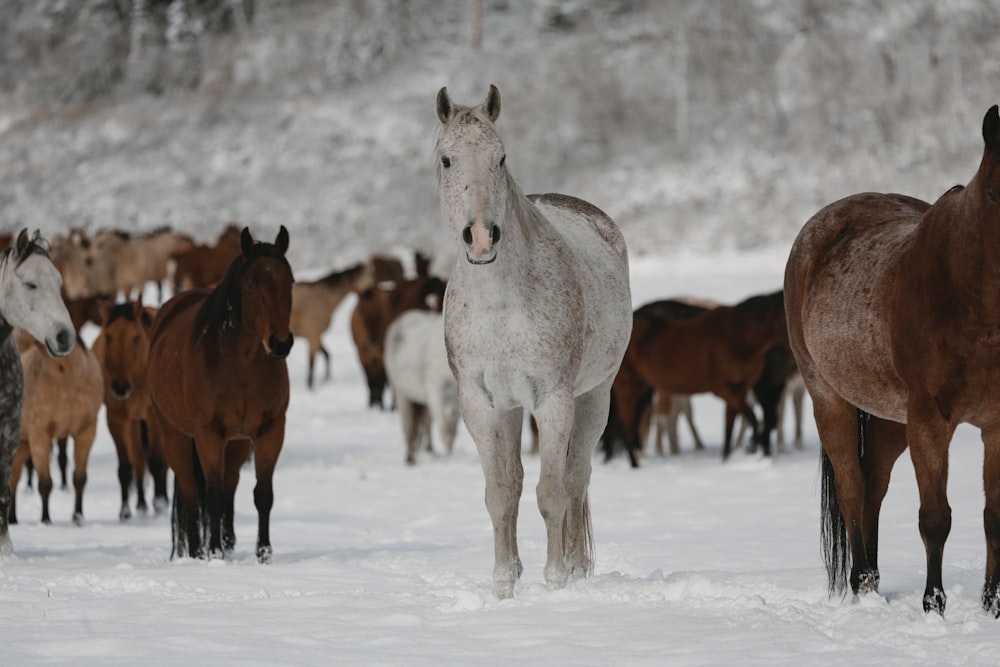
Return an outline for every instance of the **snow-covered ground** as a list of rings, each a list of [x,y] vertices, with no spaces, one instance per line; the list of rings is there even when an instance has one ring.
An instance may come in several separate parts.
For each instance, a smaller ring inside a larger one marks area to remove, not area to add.
[[[943,561],[948,607],[945,617],[921,611],[925,554],[917,530],[916,484],[907,456],[899,460],[883,512],[880,541],[881,593],[859,600],[828,598],[819,549],[818,440],[807,410],[805,450],[765,460],[740,453],[724,466],[719,461],[723,405],[710,395],[696,398],[695,414],[709,451],[695,454],[686,439],[682,456],[666,459],[647,457],[636,471],[620,458],[605,466],[596,456],[590,492],[597,549],[596,574],[560,590],[548,590],[543,581],[544,529],[533,497],[539,462],[525,454],[526,481],[518,536],[525,570],[513,600],[497,601],[492,588],[492,531],[483,500],[483,481],[473,442],[462,429],[452,458],[422,456],[415,467],[406,466],[397,414],[367,410],[367,395],[346,326],[353,300],[342,305],[325,340],[334,357],[334,378],[311,392],[305,389],[306,346],[298,343],[289,360],[293,389],[285,447],[276,472],[272,523],[273,563],[260,566],[252,554],[257,521],[252,499],[253,473],[247,470],[237,496],[237,552],[232,562],[170,561],[170,520],[155,515],[119,523],[115,454],[106,429],[101,429],[91,457],[83,528],[71,524],[72,493],[54,491],[51,526],[40,525],[38,495],[18,489],[20,524],[12,527],[15,555],[0,563],[0,618],[3,664],[282,664],[803,665],[995,665],[1000,649],[998,623],[979,607],[985,559],[982,519],[981,444],[974,429],[960,428],[952,447],[950,498],[955,520]],[[632,265],[634,302],[688,293],[729,302],[780,287],[786,250],[778,248],[753,254],[637,258]]]

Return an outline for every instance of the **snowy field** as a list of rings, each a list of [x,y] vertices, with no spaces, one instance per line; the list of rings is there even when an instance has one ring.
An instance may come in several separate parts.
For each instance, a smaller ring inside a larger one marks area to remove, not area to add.
[[[149,516],[119,523],[115,453],[103,422],[90,462],[83,528],[71,524],[72,492],[53,492],[53,525],[41,526],[38,494],[18,489],[19,525],[12,527],[15,556],[0,562],[0,625],[3,629],[2,664],[61,663],[75,664],[412,665],[995,665],[1000,654],[1000,621],[985,616],[979,602],[985,559],[982,523],[982,446],[974,429],[960,428],[952,448],[950,497],[955,521],[943,560],[948,607],[945,618],[923,613],[924,554],[917,528],[916,487],[908,457],[900,458],[883,511],[880,541],[881,593],[859,600],[828,598],[819,547],[818,440],[807,409],[805,450],[766,460],[737,452],[728,464],[719,463],[723,405],[711,395],[696,398],[695,415],[709,451],[695,454],[682,427],[682,455],[664,460],[648,456],[637,471],[621,458],[605,466],[596,455],[590,492],[597,551],[595,576],[549,591],[543,581],[545,535],[534,497],[539,462],[527,455],[519,534],[524,573],[512,600],[498,601],[492,593],[492,530],[483,500],[484,485],[473,442],[462,429],[452,458],[422,456],[415,467],[407,467],[396,413],[367,410],[367,394],[346,325],[353,299],[342,306],[325,340],[334,357],[333,379],[310,392],[305,389],[306,347],[300,340],[289,359],[293,390],[284,451],[277,467],[272,522],[273,563],[263,566],[252,556],[256,530],[252,471],[246,471],[237,496],[237,553],[231,562],[171,561],[169,517]],[[729,301],[780,288],[786,251],[780,248],[751,255],[636,259],[632,266],[634,303],[683,294]]]

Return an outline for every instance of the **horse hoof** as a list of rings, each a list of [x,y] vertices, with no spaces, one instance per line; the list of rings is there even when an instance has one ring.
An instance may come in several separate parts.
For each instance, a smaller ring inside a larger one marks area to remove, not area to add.
[[[132,515],[131,512],[127,506],[123,506],[119,513],[119,521],[126,521],[130,519]]]
[[[981,599],[984,610],[989,614],[995,618],[1000,618],[1000,586],[985,584]]]
[[[923,608],[926,613],[930,613],[931,611],[935,611],[943,616],[946,604],[946,596],[943,590],[936,588],[931,591],[924,594],[923,601]]]
[[[880,581],[880,576],[878,570],[873,570],[860,573],[856,593],[857,594],[861,595],[877,591]]]
[[[0,557],[7,557],[13,555],[13,549],[12,542],[9,535],[0,536]]]
[[[259,564],[267,564],[271,562],[273,552],[271,546],[261,546],[257,548],[256,553]]]
[[[169,507],[169,502],[166,497],[156,497],[153,502],[154,514],[156,515],[160,515],[166,512]]]
[[[84,518],[82,513],[74,513],[72,518],[72,522],[77,526],[82,526],[84,522]]]

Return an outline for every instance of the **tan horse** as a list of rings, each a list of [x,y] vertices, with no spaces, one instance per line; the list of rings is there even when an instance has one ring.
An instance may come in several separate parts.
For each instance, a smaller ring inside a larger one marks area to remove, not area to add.
[[[290,327],[294,336],[306,338],[309,346],[307,385],[310,389],[314,387],[314,365],[317,352],[323,355],[326,365],[326,379],[330,379],[331,371],[330,354],[322,343],[322,336],[330,327],[334,312],[347,295],[353,292],[359,294],[373,285],[373,268],[370,262],[355,264],[345,270],[332,272],[326,276],[314,281],[297,282],[293,285]]]
[[[141,300],[113,305],[105,301],[101,305],[102,329],[94,344],[94,352],[100,363],[102,374],[103,397],[108,428],[114,442],[118,457],[118,475],[121,491],[120,520],[130,519],[129,490],[134,479],[137,495],[137,510],[144,513],[148,510],[145,495],[145,475],[147,464],[154,483],[153,507],[157,515],[167,508],[166,464],[159,425],[152,411],[148,385],[149,336],[156,310],[143,306]]]
[[[942,580],[943,550],[952,525],[947,495],[948,450],[956,426],[965,422],[980,428],[984,447],[986,570],[980,603],[989,614],[1000,617],[1000,367],[997,363],[1000,320],[1000,116],[995,105],[984,116],[982,131],[985,146],[980,164],[969,185],[950,188],[932,205],[900,194],[860,193],[835,202],[816,213],[804,226],[792,247],[784,277],[790,344],[812,401],[823,452],[823,546],[831,591],[844,589],[848,582],[855,595],[878,589],[877,553],[879,512],[896,458],[909,446],[920,497],[918,527],[925,546],[927,568],[922,607],[943,613],[947,601]]]
[[[168,268],[173,256],[187,251],[194,247],[194,242],[190,237],[172,231],[168,228],[161,228],[139,236],[130,236],[117,253],[115,271],[117,290],[127,299],[140,298],[147,283],[152,282],[157,286],[159,303],[163,301],[162,282],[168,278]]]
[[[30,456],[38,478],[38,488],[42,502],[42,523],[50,523],[49,500],[53,484],[50,469],[52,441],[69,436],[73,439],[75,505],[72,522],[81,525],[83,518],[83,493],[87,478],[87,464],[96,433],[98,413],[101,405],[102,392],[100,367],[94,355],[79,338],[69,355],[56,359],[47,354],[44,346],[19,329],[17,336],[24,373],[24,394],[20,444],[15,455],[11,478],[11,488],[16,489],[22,467]],[[16,521],[15,504],[11,503],[11,523]]]

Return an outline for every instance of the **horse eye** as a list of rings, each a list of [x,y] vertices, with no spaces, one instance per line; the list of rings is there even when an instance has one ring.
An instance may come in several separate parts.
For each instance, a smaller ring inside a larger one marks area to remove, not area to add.
[[[502,167],[505,165],[506,155],[504,154],[501,158],[499,162],[499,166]]]
[[[36,283],[32,282],[27,282],[26,284],[25,282],[25,287],[30,290],[34,290],[38,287]]]
[[[441,161],[442,166],[446,169],[450,168],[451,166],[451,162],[450,158],[446,156],[442,156]]]

